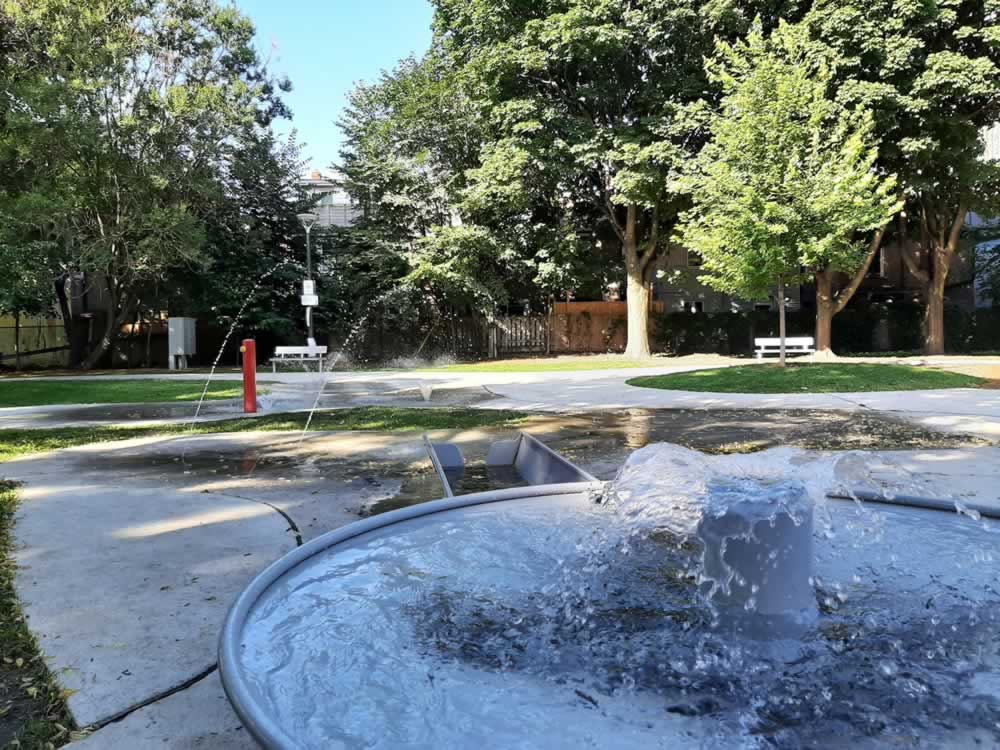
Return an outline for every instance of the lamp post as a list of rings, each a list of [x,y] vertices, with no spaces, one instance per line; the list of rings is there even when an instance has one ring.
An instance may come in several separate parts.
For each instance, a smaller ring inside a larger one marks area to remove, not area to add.
[[[311,229],[318,219],[317,213],[301,213],[296,216],[304,228],[306,235],[307,252],[306,261],[306,279],[303,283],[302,303],[306,310],[306,318],[308,333],[308,343],[309,347],[315,347],[315,341],[311,311],[318,301],[315,291],[315,285],[312,279],[311,246]]]

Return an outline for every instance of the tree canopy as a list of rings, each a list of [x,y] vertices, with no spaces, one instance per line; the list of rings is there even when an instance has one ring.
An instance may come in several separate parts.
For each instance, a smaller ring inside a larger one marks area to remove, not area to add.
[[[7,213],[24,215],[17,204],[46,202],[46,211],[36,211],[35,239],[55,239],[71,252],[69,263],[101,280],[106,326],[99,344],[87,355],[83,366],[93,366],[113,342],[123,324],[133,316],[144,290],[183,266],[192,269],[205,263],[206,227],[196,208],[218,195],[224,175],[236,151],[286,111],[277,94],[283,83],[269,77],[253,46],[253,25],[234,8],[221,6],[212,0],[96,0],[84,4],[59,0],[5,0],[2,14],[15,39],[24,39],[28,48],[43,47],[29,80],[15,87],[5,100],[4,152],[20,162],[22,178],[0,186]]]
[[[677,235],[680,242],[699,253],[704,260],[702,281],[722,291],[744,298],[768,297],[773,287],[812,280],[817,274],[841,271],[854,274],[869,255],[865,234],[883,228],[900,209],[895,178],[878,174],[871,113],[859,108],[849,109],[829,97],[831,76],[828,50],[811,42],[806,26],[783,24],[767,39],[758,25],[743,42],[732,45],[720,42],[712,73],[725,93],[719,110],[710,123],[711,138],[698,157],[690,184],[693,207],[685,216]],[[829,316],[818,341],[818,348],[829,348]]]
[[[927,353],[944,352],[944,303],[948,275],[969,210],[991,215],[1000,210],[1000,175],[997,163],[984,160],[982,131],[1000,120],[1000,8],[994,0],[950,0],[900,3],[893,0],[815,0],[806,20],[812,35],[836,52],[834,82],[837,99],[848,107],[860,106],[872,112],[880,148],[879,165],[886,172],[896,174],[907,204],[896,229],[909,271],[923,283],[927,307],[925,329]]]

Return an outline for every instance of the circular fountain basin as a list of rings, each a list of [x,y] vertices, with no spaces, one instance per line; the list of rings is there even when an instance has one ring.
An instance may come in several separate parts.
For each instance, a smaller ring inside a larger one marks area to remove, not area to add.
[[[820,616],[810,630],[783,649],[721,631],[680,571],[687,551],[654,534],[639,537],[620,528],[611,510],[594,501],[594,484],[573,484],[503,490],[432,502],[373,517],[325,535],[292,552],[261,573],[234,603],[220,641],[220,670],[227,697],[254,738],[265,748],[425,748],[942,747],[994,747],[1000,745],[1000,596],[995,559],[999,532],[981,521],[938,511],[830,501],[818,509],[813,580]]]

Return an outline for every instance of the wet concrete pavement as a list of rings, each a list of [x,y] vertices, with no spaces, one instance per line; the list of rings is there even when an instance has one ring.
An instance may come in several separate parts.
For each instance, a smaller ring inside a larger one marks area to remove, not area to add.
[[[301,543],[367,514],[440,497],[441,490],[425,456],[419,433],[369,433],[260,433],[145,439],[93,445],[4,463],[2,475],[25,483],[17,526],[17,589],[30,625],[61,684],[72,692],[68,704],[79,724],[99,728],[81,747],[247,747],[249,742],[222,696],[214,670],[218,630],[229,604],[258,570]],[[908,456],[943,455],[928,448],[958,448],[934,466],[946,467],[951,481],[968,481],[970,455],[981,466],[997,465],[996,449],[964,448],[983,444],[975,438],[934,432],[869,412],[787,411],[626,410],[607,414],[539,415],[524,428],[598,477],[611,478],[629,452],[650,442],[666,440],[709,451],[752,450],[786,444],[829,450],[852,448],[910,449]],[[458,443],[470,464],[465,491],[483,489],[488,476],[481,469],[489,443],[514,434],[508,429],[431,432],[431,439]],[[997,486],[995,475],[980,480]]]

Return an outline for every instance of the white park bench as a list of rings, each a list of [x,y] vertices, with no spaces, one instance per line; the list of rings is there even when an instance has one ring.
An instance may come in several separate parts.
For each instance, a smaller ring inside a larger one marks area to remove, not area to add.
[[[785,349],[787,354],[810,354],[815,352],[815,341],[813,337],[785,337]],[[780,355],[781,338],[754,338],[756,358],[760,359],[769,354]]]
[[[272,372],[276,373],[277,364],[285,362],[297,362],[303,364],[310,362],[316,362],[320,371],[322,368],[322,363],[327,352],[327,346],[276,346],[274,355],[270,360],[272,367]]]

